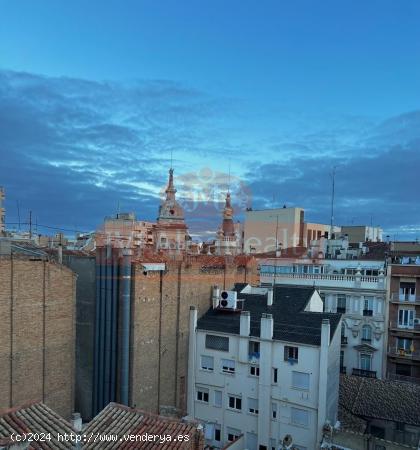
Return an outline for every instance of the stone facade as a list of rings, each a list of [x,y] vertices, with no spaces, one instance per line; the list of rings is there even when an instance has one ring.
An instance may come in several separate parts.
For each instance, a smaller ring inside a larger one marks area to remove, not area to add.
[[[10,255],[0,257],[0,315],[2,322],[0,337],[0,409],[15,407],[34,400],[40,400],[64,417],[69,418],[73,411],[75,348],[75,299],[76,277],[67,267],[40,259],[31,259],[27,257]]]

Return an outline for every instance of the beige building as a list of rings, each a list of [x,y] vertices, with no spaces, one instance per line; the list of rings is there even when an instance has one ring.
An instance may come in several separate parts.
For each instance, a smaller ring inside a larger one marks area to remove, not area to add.
[[[303,246],[308,247],[311,240],[318,239],[326,233],[330,234],[330,225],[310,223],[305,223],[304,218],[304,208],[284,207],[280,208],[263,210],[250,210],[246,211],[245,215],[243,249],[245,253],[264,253],[276,251],[279,247],[283,249],[294,247]],[[340,227],[334,227],[332,232],[336,233],[340,232]]]
[[[343,234],[348,234],[348,239],[350,243],[355,243],[371,241],[374,242],[381,242],[382,240],[383,231],[380,227],[366,226],[342,226],[341,230]]]
[[[64,417],[69,418],[73,411],[75,344],[75,293],[76,277],[74,273],[64,266],[49,261],[46,254],[35,247],[22,243],[16,244],[5,238],[0,240],[0,312],[1,322],[0,345],[0,409],[14,407],[35,400],[43,402]]]

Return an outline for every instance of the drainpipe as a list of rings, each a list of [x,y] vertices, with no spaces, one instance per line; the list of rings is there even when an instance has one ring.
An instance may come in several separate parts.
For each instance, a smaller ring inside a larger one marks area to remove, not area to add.
[[[95,294],[95,317],[94,340],[94,363],[93,386],[93,408],[92,415],[94,416],[100,411],[99,396],[99,386],[100,370],[99,366],[100,356],[100,330],[101,298],[101,288],[102,266],[101,262],[102,258],[102,248],[98,247],[96,253],[95,276],[96,285]]]
[[[112,248],[110,243],[106,247],[106,270],[105,291],[105,295],[104,299],[105,303],[105,337],[104,360],[104,407],[110,402],[110,379],[111,369],[110,365],[111,361],[111,332],[112,310],[111,306],[112,304]]]
[[[117,331],[118,309],[118,255],[115,251],[113,255],[112,288],[112,302],[111,341],[111,368],[110,391],[110,401],[115,402],[116,400],[116,383],[117,361]]]
[[[105,296],[106,267],[106,249],[102,247],[101,252],[101,273],[100,300],[99,305],[100,303],[99,344],[99,371],[98,378],[99,376],[98,388],[99,392],[98,397],[98,412],[104,408],[104,363],[104,353],[105,331]]]
[[[120,402],[128,407],[129,399],[129,360],[130,354],[129,350],[130,338],[131,294],[131,257],[132,253],[131,249],[123,249],[122,280],[122,294],[121,317],[121,340],[122,344],[121,353],[120,393]]]

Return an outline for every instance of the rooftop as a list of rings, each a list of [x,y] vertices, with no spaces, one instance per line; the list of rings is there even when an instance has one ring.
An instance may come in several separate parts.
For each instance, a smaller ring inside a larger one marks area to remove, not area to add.
[[[250,311],[251,332],[250,336],[260,337],[260,325],[262,313],[273,315],[274,325],[273,339],[278,340],[319,346],[321,339],[321,325],[323,319],[329,319],[331,328],[331,339],[334,334],[342,314],[331,313],[309,312],[304,311],[315,290],[313,287],[307,287],[283,285],[275,285],[273,295],[273,302],[272,306],[267,305],[266,295],[258,294],[248,294],[238,293],[238,300],[244,299],[243,311]],[[211,308],[198,320],[197,329],[234,334],[240,335],[240,314],[227,314]],[[240,285],[236,285],[235,290],[240,289]]]
[[[11,435],[14,433],[18,434],[29,433],[50,433],[51,440],[46,440],[42,443],[42,447],[38,445],[29,445],[28,449],[36,449],[40,448],[53,450],[60,449],[73,449],[73,443],[69,441],[67,442],[59,442],[57,438],[58,433],[63,434],[65,433],[70,434],[75,432],[71,425],[48,407],[42,403],[33,403],[16,408],[0,411],[0,446],[12,443]]]
[[[166,418],[146,412],[142,410],[128,407],[115,403],[111,403],[92,420],[84,431],[85,435],[118,435],[119,440],[117,444],[114,442],[92,442],[84,444],[83,448],[88,449],[122,449],[135,448],[135,449],[160,447],[166,449],[202,449],[204,446],[204,438],[202,432],[197,429],[196,425],[172,419]],[[147,434],[154,434],[162,437],[170,435],[173,440],[162,442],[144,442],[140,440],[140,436]],[[138,441],[125,441],[123,436],[139,436]],[[181,435],[189,437],[188,442],[186,439],[177,441],[175,439]]]
[[[386,380],[382,380],[364,377],[341,375],[340,381],[339,402],[339,418],[344,428],[356,431],[364,432],[366,428],[367,423],[366,419],[379,419],[419,426],[420,426],[420,386],[415,384]]]

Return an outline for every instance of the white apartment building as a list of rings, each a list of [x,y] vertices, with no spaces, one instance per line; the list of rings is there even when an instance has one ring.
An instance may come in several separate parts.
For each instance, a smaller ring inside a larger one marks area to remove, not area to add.
[[[217,293],[213,299],[213,307],[197,321],[197,309],[190,307],[190,328],[188,382],[188,415],[204,424],[207,445],[221,448],[242,434],[245,442],[244,447],[251,450],[277,450],[284,440],[293,440],[293,448],[300,450],[313,450],[319,448],[324,426],[328,422],[334,425],[337,418],[339,379],[339,364],[341,315],[333,313],[322,313],[322,301],[317,291],[311,288],[283,286],[271,290],[236,285],[236,292],[228,291],[229,301],[234,297],[233,303],[224,308]]]
[[[343,313],[341,335],[341,360],[340,365],[342,373],[371,377],[384,378],[386,371],[386,358],[388,309],[387,305],[385,263],[383,259],[371,260],[367,259],[367,253],[362,257],[356,253],[351,255],[353,259],[324,259],[310,253],[299,258],[280,258],[260,259],[259,264],[261,286],[269,286],[275,284],[310,286],[317,288],[324,302],[324,311],[329,312]],[[345,251],[337,256],[345,256],[351,254]],[[337,255],[336,251],[328,253]]]

